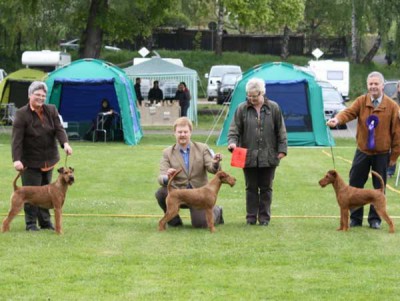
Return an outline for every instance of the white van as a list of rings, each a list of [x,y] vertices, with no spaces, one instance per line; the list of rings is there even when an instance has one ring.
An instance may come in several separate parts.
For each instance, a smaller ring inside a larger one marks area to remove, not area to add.
[[[212,66],[209,73],[205,74],[205,78],[209,79],[208,80],[207,91],[207,97],[209,101],[211,101],[218,97],[218,82],[220,82],[222,77],[225,73],[230,73],[237,74],[241,76],[242,75],[242,71],[240,66],[236,65],[215,65],[213,66]]]
[[[318,61],[309,61],[309,66],[308,67],[315,75],[315,79],[322,81],[326,81],[332,84],[342,95],[344,99],[348,99],[349,96],[350,66],[349,62],[345,61],[322,60]]]

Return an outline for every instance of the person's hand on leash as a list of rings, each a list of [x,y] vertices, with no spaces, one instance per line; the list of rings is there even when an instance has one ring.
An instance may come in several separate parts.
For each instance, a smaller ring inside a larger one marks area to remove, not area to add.
[[[64,150],[67,155],[72,155],[72,150],[71,146],[67,143],[64,143],[64,147],[63,145]]]
[[[221,160],[222,162],[222,155],[220,153],[216,153],[214,157],[213,158],[213,163],[216,164],[220,162]]]
[[[335,117],[334,117],[330,119],[326,122],[327,127],[328,126],[331,127],[335,127],[339,124],[339,120]]]
[[[177,170],[173,168],[169,168],[167,171],[167,173],[168,179],[172,177],[172,175],[174,175],[176,171]]]
[[[14,161],[13,164],[16,171],[20,171],[24,170],[24,166],[22,162],[18,160],[19,161]]]

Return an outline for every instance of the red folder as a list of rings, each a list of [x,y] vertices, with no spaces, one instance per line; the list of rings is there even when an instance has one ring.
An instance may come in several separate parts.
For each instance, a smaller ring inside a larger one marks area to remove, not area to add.
[[[239,147],[237,147],[233,150],[232,155],[231,162],[231,166],[235,167],[244,168],[245,166],[247,151],[247,149]]]

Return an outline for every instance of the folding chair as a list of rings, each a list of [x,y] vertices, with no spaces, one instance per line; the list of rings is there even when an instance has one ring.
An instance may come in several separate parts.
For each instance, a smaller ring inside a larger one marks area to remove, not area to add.
[[[13,122],[15,118],[16,108],[14,104],[15,103],[9,103],[7,104],[3,104],[2,107],[3,115],[1,121],[2,124],[11,125],[12,125]]]

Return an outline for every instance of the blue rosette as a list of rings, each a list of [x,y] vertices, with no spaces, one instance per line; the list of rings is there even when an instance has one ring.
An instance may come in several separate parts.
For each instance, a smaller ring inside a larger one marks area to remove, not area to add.
[[[379,123],[379,119],[378,116],[374,115],[370,115],[367,119],[366,124],[368,128],[368,138],[367,145],[368,149],[372,150],[375,149],[375,129]]]

